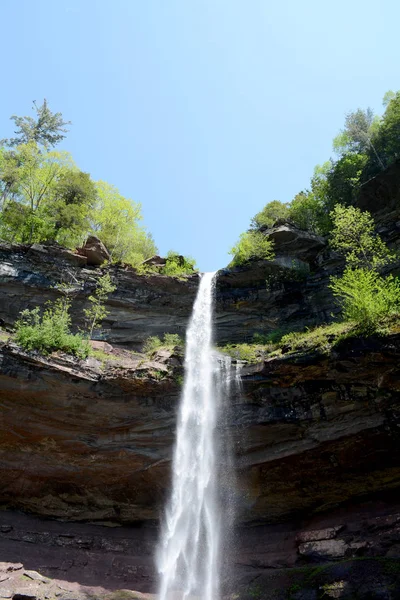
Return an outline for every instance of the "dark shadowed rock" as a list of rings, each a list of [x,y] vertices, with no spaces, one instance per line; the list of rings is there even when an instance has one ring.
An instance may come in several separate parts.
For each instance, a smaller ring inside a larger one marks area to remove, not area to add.
[[[107,249],[101,240],[95,236],[89,236],[87,240],[82,248],[78,249],[79,254],[86,257],[88,266],[100,266],[111,258],[109,253]]]
[[[166,258],[161,257],[157,255],[155,255],[143,261],[143,265],[161,267],[166,265]]]
[[[400,202],[400,160],[397,160],[396,162],[367,182],[361,186],[360,192],[356,204],[362,211],[367,210],[375,217],[383,213],[391,213],[399,210]]]

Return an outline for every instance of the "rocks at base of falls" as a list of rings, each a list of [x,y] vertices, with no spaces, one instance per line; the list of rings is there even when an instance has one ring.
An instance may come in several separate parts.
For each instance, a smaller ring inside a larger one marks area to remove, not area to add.
[[[249,600],[255,596],[268,600],[286,600],[293,597],[294,592],[313,594],[315,598],[343,597],[329,595],[331,590],[345,589],[351,598],[370,600],[372,592],[399,592],[399,541],[400,507],[394,498],[369,500],[312,517],[275,525],[250,524],[240,527],[231,549],[233,565],[230,571],[221,570],[224,599],[236,594]],[[134,527],[104,527],[88,523],[65,523],[8,511],[0,513],[0,557],[7,557],[7,563],[0,563],[0,598],[14,598],[16,594],[29,594],[40,600],[59,598],[66,600],[85,600],[89,597],[107,600],[135,600],[156,589],[157,576],[154,561],[154,552],[158,537],[158,529],[151,524]],[[387,594],[384,598],[398,598]]]

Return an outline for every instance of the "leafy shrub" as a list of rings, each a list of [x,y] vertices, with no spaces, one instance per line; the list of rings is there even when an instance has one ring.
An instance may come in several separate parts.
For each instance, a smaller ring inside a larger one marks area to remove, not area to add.
[[[234,256],[229,266],[239,266],[250,260],[262,259],[266,260],[270,260],[274,257],[273,246],[273,242],[266,237],[263,233],[256,231],[249,231],[241,234],[238,243],[228,252]]]
[[[321,234],[325,232],[327,228],[327,217],[322,204],[318,197],[311,192],[299,192],[290,204],[289,215],[290,220],[300,229],[310,231],[317,234]]]
[[[333,323],[316,327],[312,329],[306,328],[306,331],[293,331],[283,335],[276,345],[277,348],[288,352],[308,351],[317,349],[324,352],[329,352],[333,346],[345,337],[349,337],[353,333],[357,333],[354,322]]]
[[[59,299],[52,303],[47,303],[47,307],[41,316],[39,307],[29,310],[27,309],[21,312],[20,317],[15,324],[16,330],[15,342],[27,350],[37,350],[43,354],[48,354],[53,351],[60,350],[74,355],[80,358],[86,358],[91,350],[87,340],[85,340],[81,334],[72,334],[70,330],[71,318],[69,313],[70,303],[68,299]]]
[[[193,258],[189,257],[182,256],[177,253],[173,251],[169,251],[167,255],[166,261],[166,265],[160,269],[160,273],[170,276],[176,276],[178,277],[186,275],[191,275],[197,272],[195,260]]]
[[[97,328],[109,313],[105,306],[105,303],[109,294],[115,291],[116,287],[112,282],[110,275],[107,273],[98,280],[96,288],[93,294],[89,296],[90,306],[83,311],[87,322],[89,337],[90,339],[92,337],[94,329]]]
[[[244,343],[240,344],[228,344],[218,349],[225,354],[229,355],[232,359],[246,361],[250,363],[255,363],[259,361],[263,358],[264,354],[264,347],[256,344],[249,344]]]
[[[278,219],[284,219],[288,217],[289,211],[289,206],[277,200],[274,200],[265,205],[263,209],[252,218],[251,223],[251,229],[258,229],[264,227],[272,227]]]
[[[157,336],[149,336],[145,341],[143,347],[143,352],[147,354],[150,354],[162,346],[162,342],[160,338]]]
[[[173,334],[165,333],[162,340],[159,336],[152,336],[148,337],[144,343],[143,348],[143,352],[150,355],[160,348],[168,348],[183,347],[184,343],[183,339],[177,334]]]
[[[288,328],[278,328],[273,331],[267,334],[258,333],[258,332],[253,335],[253,344],[261,344],[265,345],[278,343],[284,335],[285,335],[291,332]]]
[[[375,235],[375,228],[373,219],[369,212],[361,210],[352,206],[348,207],[337,205],[331,213],[331,217],[333,222],[333,228],[330,243],[333,249],[344,255],[346,260],[346,265],[354,269],[364,268],[373,269],[379,269],[393,260],[393,256],[379,235]]]
[[[357,322],[360,330],[365,331],[376,330],[387,317],[400,312],[400,281],[392,275],[383,277],[375,271],[361,268],[353,269],[347,267],[342,277],[332,277],[330,286],[334,294],[339,300],[342,309],[342,313],[345,320]]]
[[[165,333],[163,339],[163,346],[166,347],[177,347],[175,346],[183,347],[184,343],[183,339],[177,334]]]

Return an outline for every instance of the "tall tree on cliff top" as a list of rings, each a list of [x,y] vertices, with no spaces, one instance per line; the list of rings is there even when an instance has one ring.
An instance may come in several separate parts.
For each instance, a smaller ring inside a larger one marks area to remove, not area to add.
[[[372,150],[382,170],[385,166],[374,145],[372,138],[379,128],[380,122],[379,117],[374,117],[373,111],[369,108],[365,110],[359,109],[346,115],[345,126],[341,133],[333,139],[333,148],[339,154],[344,154],[349,152],[354,153],[364,154]]]
[[[65,138],[68,131],[66,126],[70,125],[70,121],[64,121],[61,112],[53,113],[49,108],[45,98],[43,104],[38,106],[34,100],[33,107],[37,117],[12,115],[10,119],[14,121],[16,128],[15,133],[16,137],[8,139],[3,139],[0,143],[9,147],[14,147],[23,144],[34,142],[47,148],[53,147]]]

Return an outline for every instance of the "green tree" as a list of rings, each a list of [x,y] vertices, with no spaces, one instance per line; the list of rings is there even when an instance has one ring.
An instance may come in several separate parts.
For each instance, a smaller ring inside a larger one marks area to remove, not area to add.
[[[400,157],[400,92],[398,92],[391,97],[388,103],[379,128],[374,134],[372,140],[377,153],[387,167]],[[362,181],[367,181],[381,171],[381,165],[377,158],[376,154],[372,150],[368,152],[368,162],[363,172]]]
[[[382,101],[383,106],[386,108],[390,102],[390,101],[394,99],[396,95],[396,93],[391,90],[390,90],[385,93],[383,98]]]
[[[117,188],[103,181],[96,182],[98,201],[96,208],[93,212],[91,222],[92,232],[100,238],[109,250],[114,261],[123,261],[137,266],[146,259],[156,254],[157,250],[151,237],[139,223],[142,218],[140,204],[122,196]]]
[[[19,161],[15,151],[7,151],[3,148],[0,148],[0,210],[3,210],[6,206],[8,201],[13,200],[16,196],[18,192],[18,175]]]
[[[95,290],[93,294],[89,296],[90,306],[84,310],[85,317],[86,317],[89,339],[91,339],[95,328],[97,328],[109,313],[105,306],[108,295],[114,291],[116,287],[112,282],[110,275],[106,274],[99,279]]]
[[[96,186],[88,174],[76,169],[65,169],[60,175],[53,188],[51,196],[46,204],[46,215],[53,228],[53,238],[60,243],[69,247],[77,244],[85,237],[90,228],[90,218],[97,202],[97,190]]]
[[[262,228],[269,228],[273,226],[277,220],[287,218],[289,213],[289,205],[281,202],[277,200],[274,200],[266,204],[264,208],[252,218],[251,223],[251,229],[256,230]]]
[[[66,169],[73,168],[74,164],[69,154],[65,152],[48,151],[42,152],[36,143],[32,142],[19,146],[15,151],[15,159],[18,165],[14,175],[14,195],[15,201],[20,203],[24,208],[19,211],[22,220],[18,223],[16,218],[18,211],[12,210],[14,218],[11,222],[9,218],[10,212],[5,210],[2,216],[2,237],[6,239],[12,239],[26,243],[48,239],[51,234],[51,225],[46,217],[46,204],[52,196],[58,180]]]
[[[333,225],[330,242],[332,248],[345,256],[346,261],[346,265],[352,269],[356,269],[365,268],[371,270],[379,270],[393,260],[393,255],[379,236],[375,232],[374,222],[369,212],[361,210],[352,206],[348,207],[337,205],[331,214]]]
[[[373,136],[379,128],[380,121],[379,117],[374,117],[373,111],[369,108],[365,110],[359,109],[346,115],[344,128],[340,134],[334,138],[333,145],[334,150],[340,154],[348,152],[352,152],[364,154],[371,149],[374,153],[378,162],[380,163],[381,168],[385,168],[372,140]]]
[[[46,147],[53,147],[65,138],[68,131],[67,127],[71,123],[64,120],[60,112],[54,113],[49,109],[46,98],[39,107],[34,100],[33,104],[33,108],[36,114],[35,117],[27,116],[20,117],[16,115],[11,116],[11,120],[13,120],[16,127],[15,133],[16,137],[9,139],[5,139],[1,140],[0,144],[12,147],[33,142]]]
[[[191,257],[179,255],[180,254],[172,250],[168,252],[165,266],[161,268],[161,273],[166,275],[179,277],[186,275],[191,275],[197,272],[195,260]]]
[[[241,265],[251,260],[270,260],[274,257],[273,246],[273,242],[266,237],[262,232],[254,231],[249,231],[241,234],[237,243],[233,246],[229,252],[233,257],[233,258],[230,264],[231,267]]]
[[[332,210],[336,204],[341,204],[347,206],[354,204],[358,196],[360,188],[362,172],[367,162],[368,158],[366,154],[356,153],[347,153],[342,156],[333,166],[327,176],[326,199],[326,205],[328,210]]]
[[[368,333],[379,329],[388,316],[400,311],[400,282],[391,275],[384,277],[378,272],[393,259],[392,254],[381,239],[375,232],[373,219],[368,212],[362,212],[353,206],[345,207],[337,205],[332,214],[333,227],[331,242],[333,248],[344,255],[346,260],[346,267],[342,277],[331,277],[330,286],[342,309],[342,315],[345,320],[355,321],[359,330]]]
[[[318,234],[323,233],[324,225],[324,220],[326,220],[326,213],[324,207],[319,198],[315,196],[313,192],[308,191],[297,194],[290,205],[289,218],[298,228]]]

